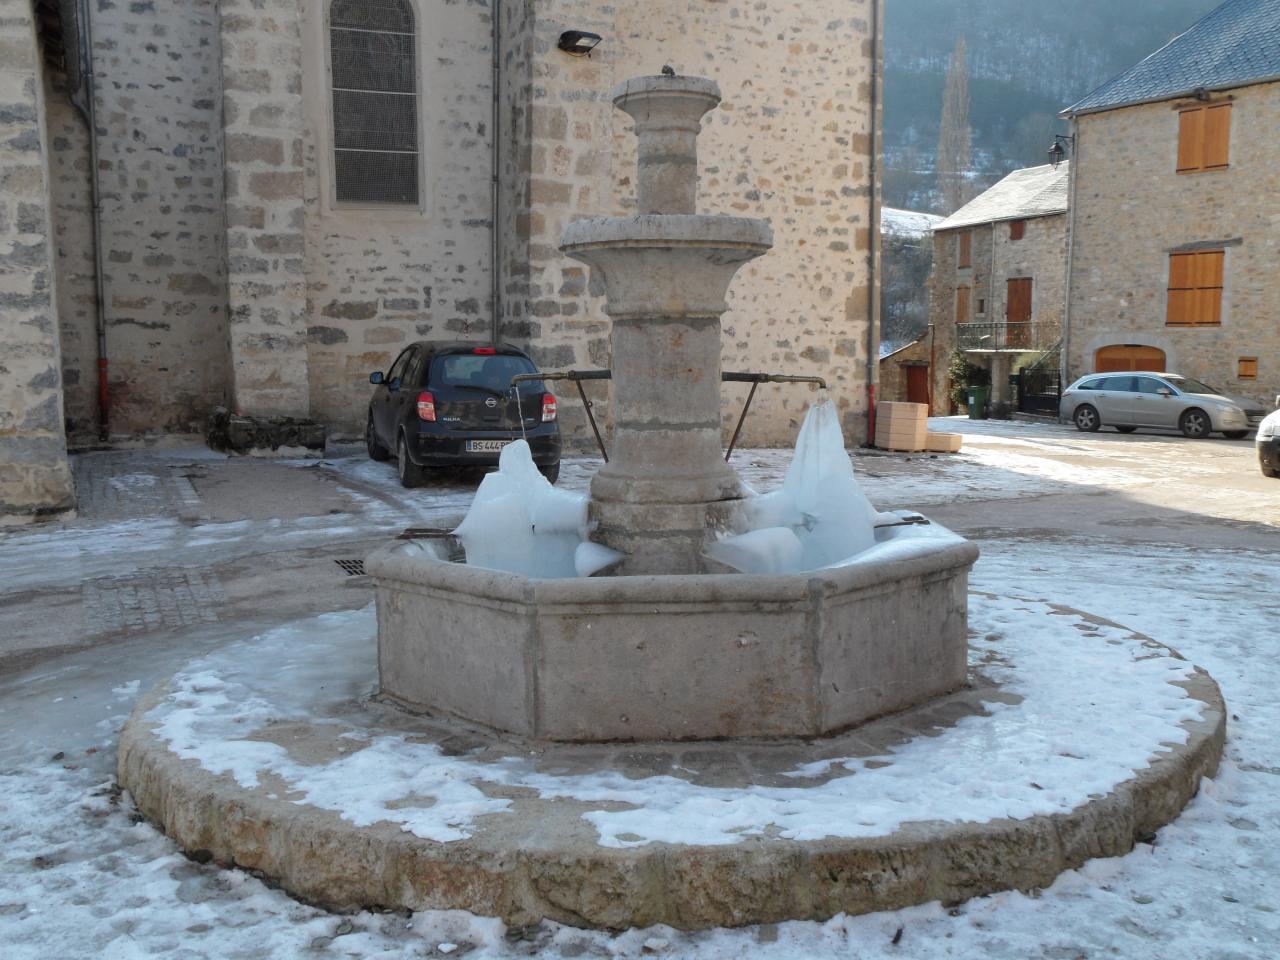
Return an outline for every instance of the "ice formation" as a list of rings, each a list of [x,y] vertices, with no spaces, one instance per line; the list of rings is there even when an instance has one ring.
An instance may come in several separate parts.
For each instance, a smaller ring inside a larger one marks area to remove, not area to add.
[[[794,454],[781,488],[743,501],[747,531],[719,540],[708,548],[707,555],[739,572],[754,574],[795,573],[841,563],[875,546],[875,524],[898,521],[898,516],[877,512],[863,493],[855,477],[834,405],[824,393],[809,409],[798,436]],[[527,443],[522,440],[509,444],[501,453],[498,470],[484,477],[465,519],[455,532],[465,549],[467,564],[542,578],[590,577],[624,558],[621,553],[589,540],[588,497],[555,488],[536,468]]]
[[[586,577],[621,558],[617,552],[588,541],[588,501],[586,496],[557,489],[536,469],[527,441],[519,440],[507,445],[500,454],[498,470],[486,476],[478,489],[469,512],[454,532],[464,546],[468,564],[541,578]]]
[[[855,477],[834,405],[825,393],[811,405],[800,430],[792,460],[781,488],[746,500],[747,533],[726,537],[707,548],[709,556],[743,573],[758,574],[794,573],[840,563],[875,546],[875,524],[899,520],[895,515],[878,512],[863,493]]]

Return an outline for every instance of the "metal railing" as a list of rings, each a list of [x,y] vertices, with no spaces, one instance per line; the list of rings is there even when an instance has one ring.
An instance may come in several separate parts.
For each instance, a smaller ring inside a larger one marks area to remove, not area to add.
[[[757,388],[762,383],[804,383],[813,385],[824,391],[828,386],[822,377],[748,372],[722,371],[721,382],[737,382],[750,383],[751,387],[736,425],[725,456],[726,463],[734,451]],[[612,380],[611,370],[580,370],[515,375],[511,381],[513,391],[521,381],[572,381],[576,387],[603,459],[608,464],[609,459],[607,450],[593,413],[593,405],[586,395],[581,382],[589,380]],[[516,390],[517,402],[520,396]]]
[[[1048,349],[1061,334],[1056,324],[1044,324],[1033,322],[957,323],[957,344],[960,350],[976,352],[1021,351],[1040,351]]]

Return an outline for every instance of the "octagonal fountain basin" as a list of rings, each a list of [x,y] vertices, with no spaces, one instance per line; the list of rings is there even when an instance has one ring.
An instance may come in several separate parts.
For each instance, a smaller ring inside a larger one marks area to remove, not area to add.
[[[364,562],[377,587],[379,680],[382,696],[409,710],[458,717],[519,736],[558,741],[668,740],[823,736],[952,691],[964,683],[967,651],[966,596],[968,574],[978,554],[977,547],[937,525],[905,523],[878,528],[876,545],[846,563],[792,575],[724,574],[543,579],[449,562],[426,550],[397,545],[380,548]]]

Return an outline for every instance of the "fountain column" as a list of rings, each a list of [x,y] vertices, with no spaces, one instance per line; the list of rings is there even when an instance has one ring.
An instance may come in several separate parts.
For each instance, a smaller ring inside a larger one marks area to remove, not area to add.
[[[704,544],[718,531],[733,529],[744,488],[723,459],[720,416],[721,320],[729,284],[742,264],[767,252],[773,241],[767,221],[695,213],[697,178],[696,140],[703,115],[721,101],[717,84],[705,78],[656,76],[631,79],[614,90],[613,103],[635,119],[638,147],[639,215],[578,221],[565,230],[561,249],[603,277],[611,320],[614,432],[610,462],[597,473],[591,485],[591,514],[597,525],[595,539],[628,555],[618,572],[625,574],[689,574],[715,569],[703,555]]]

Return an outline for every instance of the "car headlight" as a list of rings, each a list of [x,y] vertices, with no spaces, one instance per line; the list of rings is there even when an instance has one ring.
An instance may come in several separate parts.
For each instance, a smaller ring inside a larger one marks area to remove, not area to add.
[[[1221,416],[1224,421],[1239,422],[1247,422],[1247,416],[1244,410],[1238,407],[1232,406],[1222,408]]]
[[[1272,419],[1267,419],[1261,424],[1258,431],[1258,439],[1270,439],[1276,436],[1278,431],[1280,431],[1280,421]]]

